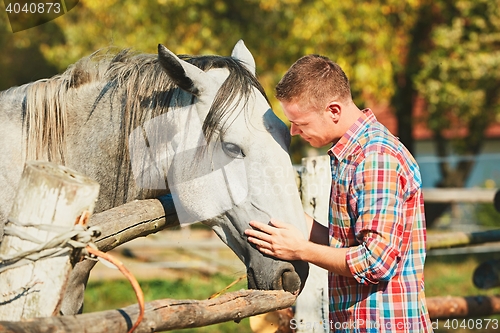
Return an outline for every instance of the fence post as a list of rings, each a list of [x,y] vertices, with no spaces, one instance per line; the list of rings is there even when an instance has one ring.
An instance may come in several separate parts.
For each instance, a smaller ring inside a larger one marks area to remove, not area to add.
[[[329,332],[328,276],[327,271],[310,263],[309,275],[304,288],[302,292],[297,299],[294,318],[296,322],[297,332],[320,333],[325,333]],[[331,184],[331,178],[330,157],[327,155],[321,156],[302,158],[301,181],[300,187],[301,191],[302,203],[305,212],[317,221],[325,226],[328,226],[328,221],[329,199]]]
[[[18,321],[24,319],[57,315],[62,295],[71,268],[70,255],[67,250],[57,256],[49,256],[50,249],[34,254],[48,257],[39,259],[33,258],[25,259],[13,264],[7,257],[34,249],[62,233],[56,227],[63,227],[67,230],[73,228],[74,224],[78,223],[81,217],[92,213],[99,191],[99,184],[67,168],[46,162],[29,162],[25,166],[16,197],[5,228],[5,234],[0,246],[0,268],[0,320]],[[39,227],[39,225],[50,225],[49,229]],[[38,226],[27,228],[26,224]],[[9,270],[2,270],[9,266]]]

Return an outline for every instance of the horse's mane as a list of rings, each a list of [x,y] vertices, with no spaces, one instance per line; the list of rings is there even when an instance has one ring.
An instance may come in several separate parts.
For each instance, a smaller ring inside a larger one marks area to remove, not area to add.
[[[116,53],[108,49],[98,51],[72,65],[63,73],[48,79],[40,80],[28,85],[23,108],[24,121],[28,134],[27,152],[29,158],[38,159],[43,158],[64,163],[65,157],[66,97],[69,91],[91,83],[105,83],[95,101],[93,108],[97,107],[102,98],[109,93],[113,94],[120,93],[124,104],[123,134],[123,150],[126,150],[126,141],[130,132],[144,121],[164,113],[179,94],[179,91],[160,66],[157,55],[147,54],[139,54],[127,49]],[[221,87],[202,126],[208,142],[223,129],[222,119],[236,110],[229,106],[238,104],[236,98],[246,104],[254,86],[266,97],[264,90],[253,74],[248,71],[239,61],[231,57],[215,56],[196,56],[180,55],[179,57],[205,71],[215,68],[227,68],[230,74]],[[125,151],[120,156],[126,156]]]

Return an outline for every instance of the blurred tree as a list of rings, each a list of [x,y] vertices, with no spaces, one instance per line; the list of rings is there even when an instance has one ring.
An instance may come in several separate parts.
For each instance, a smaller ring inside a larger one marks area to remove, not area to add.
[[[427,123],[433,133],[438,156],[442,158],[440,165],[442,179],[437,186],[442,187],[463,187],[474,164],[474,157],[480,153],[485,139],[484,133],[490,124],[500,119],[500,4],[498,0],[462,0],[458,1],[441,1],[442,22],[432,32],[433,51],[422,55],[423,67],[416,76],[415,80],[420,94],[424,97],[427,103],[428,116]],[[454,167],[450,164],[447,157],[453,152],[464,157]],[[464,138],[458,135],[462,129],[466,129]]]
[[[351,79],[356,102],[362,106],[371,102],[388,103],[393,92],[393,55],[401,53],[399,47],[404,47],[404,43],[394,43],[394,37],[387,31],[393,31],[386,17],[399,2],[395,0],[379,1],[356,1],[339,4],[333,0],[314,1],[310,0],[246,0],[237,2],[229,0],[134,0],[111,0],[106,2],[95,0],[81,0],[76,8],[54,21],[64,34],[64,40],[57,43],[42,42],[39,48],[46,59],[61,71],[80,58],[98,49],[113,46],[121,48],[128,47],[141,51],[155,53],[157,44],[161,42],[177,53],[220,53],[225,49],[228,53],[238,39],[243,38],[256,58],[260,79],[271,95],[277,82],[289,66],[302,55],[309,53],[319,53],[327,55],[342,65]]]
[[[447,1],[443,0],[436,3],[439,9],[439,20],[431,34],[432,48],[430,52],[421,55],[420,59],[423,67],[414,77],[419,94],[425,99],[427,112],[426,124],[432,132],[437,154],[440,159],[439,166],[441,178],[436,187],[464,187],[485,141],[485,133],[489,125],[500,120],[500,4],[498,0],[469,0]],[[441,204],[427,205],[427,213],[429,222],[441,215],[448,206]],[[458,155],[458,163],[452,164],[449,157],[452,153]]]
[[[64,36],[57,25],[53,23],[48,23],[32,29],[26,30],[13,34],[5,11],[1,14],[5,16],[5,20],[0,20],[0,48],[2,51],[2,57],[0,57],[0,91],[8,88],[14,86],[33,81],[38,79],[52,76],[58,73],[58,68],[44,57],[41,51],[41,45],[53,45],[58,44],[64,41]]]
[[[418,97],[418,92],[414,82],[413,77],[421,70],[422,64],[421,56],[430,51],[432,46],[430,34],[435,24],[438,23],[436,9],[433,1],[425,0],[420,1],[413,1],[413,9],[403,2],[395,6],[391,6],[388,14],[388,18],[393,35],[400,36],[394,40],[399,43],[398,54],[392,57],[392,62],[394,70],[393,75],[394,93],[391,99],[391,105],[395,112],[398,122],[397,132],[400,139],[411,152],[415,152],[415,141],[413,136],[414,120],[413,112],[415,99]]]

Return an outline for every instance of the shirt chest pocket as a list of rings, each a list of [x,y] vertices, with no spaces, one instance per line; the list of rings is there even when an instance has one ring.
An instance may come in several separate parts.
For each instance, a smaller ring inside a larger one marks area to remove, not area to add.
[[[345,176],[348,175],[348,168],[344,165],[340,164],[340,165],[333,164],[332,167],[332,181],[331,185],[330,206],[334,213],[332,217],[346,221],[349,221],[348,206],[349,178]]]
[[[330,200],[331,208],[333,213],[333,217],[340,220],[347,221],[349,220],[348,205],[347,193],[346,189],[345,189],[338,185],[333,185]]]
[[[350,246],[357,243],[354,237],[354,231],[353,224],[355,220],[354,214],[349,207],[349,182],[348,169],[338,170],[341,172],[335,173],[332,172],[332,182],[330,200],[330,235],[336,239],[345,246]]]
[[[332,191],[330,199],[330,232],[332,236],[345,245],[347,242],[345,241],[349,238],[350,220],[348,209],[347,192],[343,191],[341,187],[337,185],[332,187]]]

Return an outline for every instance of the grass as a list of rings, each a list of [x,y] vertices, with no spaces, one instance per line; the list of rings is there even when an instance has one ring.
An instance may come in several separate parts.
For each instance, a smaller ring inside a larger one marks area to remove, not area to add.
[[[184,278],[171,280],[165,279],[156,279],[139,281],[144,293],[146,302],[165,298],[182,299],[206,299],[213,294],[222,290],[239,277],[216,274],[211,276],[207,276],[200,274],[193,274]],[[85,296],[85,305],[84,312],[94,312],[124,307],[136,303],[135,296],[128,281],[122,280],[110,281],[101,281],[89,283]],[[191,329],[174,330],[169,332],[189,333],[194,332],[198,333],[202,332],[207,333],[212,332],[231,333],[237,331],[243,333],[251,333],[249,319],[244,319],[240,323],[228,322],[201,328]],[[246,280],[242,280],[228,290],[233,291],[241,289],[246,289]]]
[[[431,256],[427,258],[425,266],[426,297],[449,295],[453,296],[474,295],[493,295],[499,292],[499,288],[494,288],[490,290],[484,290],[476,288],[473,284],[472,279],[473,273],[476,267],[483,262],[492,259],[500,259],[500,253],[493,254],[480,254],[437,256]]]
[[[472,282],[472,274],[477,265],[489,259],[500,259],[500,253],[493,254],[442,256],[428,256],[425,268],[426,290],[427,297],[449,295],[453,296],[492,295],[499,294],[499,288],[494,288],[490,290],[482,290],[475,287]],[[209,276],[193,273],[188,276],[181,279],[157,279],[140,281],[147,301],[165,298],[186,299],[205,299],[214,293],[220,291],[238,277],[218,274]],[[127,281],[117,280],[119,281],[102,281],[90,283],[85,296],[85,312],[99,311],[127,306],[136,302],[135,297]],[[251,333],[248,319],[245,319],[238,324],[231,322],[194,329],[175,330],[170,332],[188,333],[192,332],[199,333],[232,332]],[[451,329],[452,321],[448,321],[449,328],[444,327],[446,320],[439,320],[439,328],[435,333],[454,332],[494,332],[495,330],[488,330],[480,329],[475,323],[473,329]],[[229,290],[232,291],[247,288],[243,280]],[[497,319],[500,326],[500,315],[492,318]],[[456,324],[463,324],[461,318]],[[478,323],[486,324],[485,320]]]
[[[425,265],[426,297],[439,296],[448,296],[496,295],[499,294],[499,287],[486,290],[478,289],[473,285],[472,278],[475,268],[482,262],[492,259],[500,259],[500,253],[494,253],[490,254],[433,256],[428,257]],[[436,333],[454,332],[461,333],[469,332],[482,333],[497,332],[500,328],[500,315],[482,318],[464,319],[451,320],[441,319],[433,324],[439,324],[439,329],[435,330]],[[489,318],[497,323],[499,327],[496,329],[492,329],[491,321],[488,329],[484,329],[488,321],[484,318]],[[462,326],[467,328],[460,328]]]

